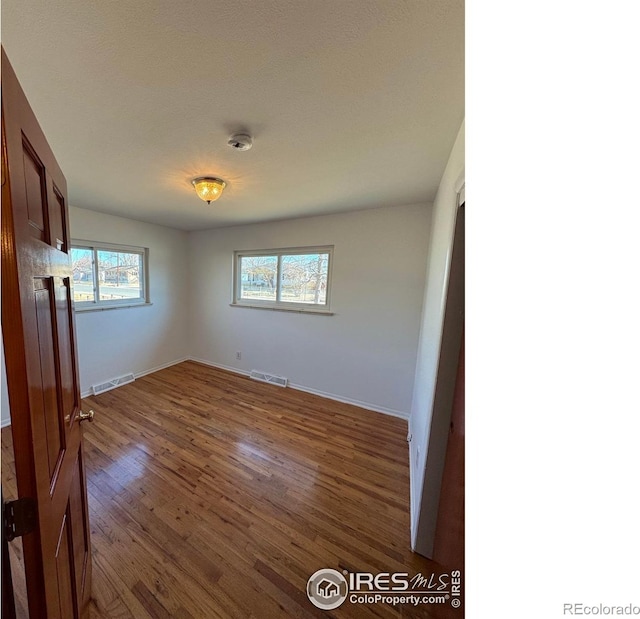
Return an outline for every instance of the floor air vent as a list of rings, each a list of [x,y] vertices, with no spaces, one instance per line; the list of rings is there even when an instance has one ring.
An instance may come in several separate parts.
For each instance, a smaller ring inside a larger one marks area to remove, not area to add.
[[[263,372],[255,370],[250,371],[250,378],[260,381],[276,385],[286,388],[288,379],[284,377],[273,375]]]
[[[125,375],[118,377],[106,382],[92,386],[93,394],[96,395],[100,394],[120,386],[133,382],[135,379],[134,374],[130,373]]]

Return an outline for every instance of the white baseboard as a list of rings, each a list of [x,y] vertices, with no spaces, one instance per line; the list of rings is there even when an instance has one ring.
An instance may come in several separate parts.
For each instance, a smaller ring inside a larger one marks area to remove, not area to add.
[[[10,417],[5,419],[0,420],[0,428],[2,428],[7,427],[11,425],[11,419]]]
[[[313,394],[325,398],[343,403],[349,404],[373,411],[407,420],[409,419],[409,413],[384,407],[368,402],[342,396],[293,383],[289,383],[289,387],[293,389]],[[193,357],[184,357],[144,371],[134,373],[134,377],[138,378],[189,360],[208,366],[221,369],[245,376],[249,376],[249,372],[241,369],[199,358]],[[92,395],[91,389],[81,393],[82,398]]]
[[[297,390],[317,395],[321,397],[355,406],[406,420],[410,417],[409,413],[379,406],[375,404],[326,392],[301,385],[289,382],[288,387]],[[142,371],[133,373],[136,379],[186,361],[193,361],[208,366],[225,370],[248,377],[250,373],[244,370],[203,359],[194,357],[185,357]],[[85,398],[92,395],[91,389],[81,392],[81,397]],[[2,420],[2,427],[9,426],[12,420]]]
[[[167,368],[191,359],[188,357],[184,357],[177,360],[174,360],[158,366],[145,370],[138,372],[133,373],[136,379],[144,376]],[[92,391],[93,390],[89,389],[81,392],[81,398],[89,397],[89,396],[93,395]]]
[[[407,420],[409,419],[409,413],[407,413],[384,407],[379,406],[371,403],[329,393],[292,383],[289,383],[289,387],[298,390],[343,403],[350,404],[358,407]]]
[[[250,374],[250,372],[229,366],[212,362],[207,360],[192,357],[187,360],[196,362],[204,365],[221,369],[225,370],[248,377]]]
[[[184,357],[177,360],[172,361],[150,369],[139,372],[134,372],[135,378],[139,378],[148,374],[150,374],[183,362],[190,360],[190,357]]]
[[[293,389],[317,395],[321,397],[348,404],[376,412],[408,420],[410,415],[404,412],[380,406],[370,403],[310,388],[299,384],[289,383],[287,386]],[[226,370],[240,375],[249,376],[249,372],[232,367],[198,358],[191,357],[190,360],[201,364]]]

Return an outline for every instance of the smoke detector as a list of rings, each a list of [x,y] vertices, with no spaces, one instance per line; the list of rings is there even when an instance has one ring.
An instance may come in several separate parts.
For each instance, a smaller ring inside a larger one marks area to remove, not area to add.
[[[240,151],[246,151],[252,148],[252,139],[250,135],[244,134],[233,134],[228,141],[228,145],[234,149]]]

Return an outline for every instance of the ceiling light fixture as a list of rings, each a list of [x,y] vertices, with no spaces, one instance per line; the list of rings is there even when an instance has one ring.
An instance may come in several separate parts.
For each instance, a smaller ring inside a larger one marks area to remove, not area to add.
[[[226,185],[225,181],[214,177],[198,177],[200,178],[193,179],[192,182],[198,196],[209,204],[213,201],[219,199]]]

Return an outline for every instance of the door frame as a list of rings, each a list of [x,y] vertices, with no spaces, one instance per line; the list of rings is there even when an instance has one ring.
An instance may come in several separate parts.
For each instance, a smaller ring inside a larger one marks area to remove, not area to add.
[[[417,502],[417,515],[413,550],[429,558],[433,558],[433,553],[442,481],[444,471],[459,358],[464,328],[465,271],[464,258],[464,243],[458,244],[456,252],[456,235],[461,213],[466,213],[464,171],[456,184],[455,201],[455,213],[451,230],[448,259],[443,316],[440,331],[441,337],[436,368],[436,376],[433,388],[432,411],[428,429],[428,439],[425,458],[423,483]],[[462,261],[458,254],[462,248]],[[462,235],[464,240],[464,222]]]

